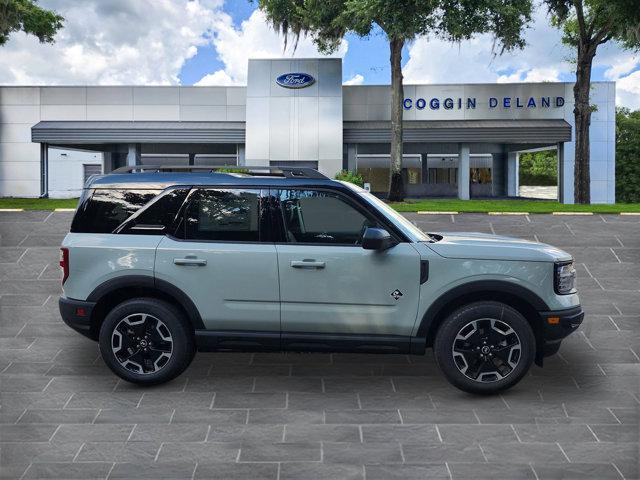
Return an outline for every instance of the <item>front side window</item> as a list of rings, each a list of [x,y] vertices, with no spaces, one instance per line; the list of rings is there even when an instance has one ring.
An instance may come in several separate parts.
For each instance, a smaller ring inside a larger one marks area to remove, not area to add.
[[[82,199],[71,226],[71,232],[78,233],[111,233],[133,214],[159,194],[162,190],[139,190],[117,189],[95,189]]]
[[[309,190],[283,190],[278,193],[283,226],[286,240],[291,243],[308,243],[354,245],[360,245],[365,228],[376,226],[376,221],[353,206],[340,196],[332,192]]]
[[[184,238],[192,240],[226,241],[239,242],[258,242],[260,238],[260,217],[261,198],[259,190],[227,189],[199,189],[193,193],[188,205],[183,223],[184,233]]]

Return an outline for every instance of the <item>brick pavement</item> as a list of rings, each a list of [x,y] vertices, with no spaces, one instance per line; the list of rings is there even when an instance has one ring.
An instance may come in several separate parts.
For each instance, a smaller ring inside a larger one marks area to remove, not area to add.
[[[0,212],[0,478],[201,478],[302,479],[525,478],[639,478],[640,357],[640,217],[603,216],[583,217],[556,217],[548,215],[496,217],[484,215],[433,216],[407,215],[427,231],[478,231],[535,239],[564,248],[575,256],[579,272],[579,289],[587,317],[579,332],[566,339],[558,356],[547,359],[545,369],[535,367],[518,386],[498,397],[473,397],[450,387],[438,372],[430,354],[420,358],[401,355],[222,353],[198,354],[190,368],[171,384],[143,389],[118,380],[101,362],[96,344],[65,327],[56,311],[59,288],[58,247],[68,228],[71,213]]]

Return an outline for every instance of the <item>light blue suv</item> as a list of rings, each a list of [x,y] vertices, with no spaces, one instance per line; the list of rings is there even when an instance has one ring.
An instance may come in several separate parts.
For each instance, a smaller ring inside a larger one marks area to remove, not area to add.
[[[562,339],[580,325],[583,316],[575,286],[575,271],[571,255],[549,245],[495,235],[423,232],[376,197],[351,184],[331,180],[316,171],[303,168],[242,167],[226,172],[219,167],[164,167],[142,166],[121,169],[111,174],[92,178],[87,184],[61,251],[64,294],[60,299],[61,316],[69,326],[98,342],[105,362],[120,378],[143,385],[170,381],[187,368],[196,351],[307,351],[424,354],[426,347],[433,347],[438,365],[452,384],[468,392],[492,393],[514,386],[527,372],[534,361],[541,366],[543,357],[557,352]]]

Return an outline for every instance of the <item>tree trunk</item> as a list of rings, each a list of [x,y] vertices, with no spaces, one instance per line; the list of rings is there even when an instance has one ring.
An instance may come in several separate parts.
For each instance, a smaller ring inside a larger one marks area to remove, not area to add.
[[[596,48],[580,45],[578,49],[578,57],[576,73],[576,81],[574,88],[575,147],[574,178],[574,201],[578,204],[590,204],[590,151],[589,130],[591,115],[591,108],[589,99],[592,63]]]
[[[390,38],[391,83],[392,93],[391,118],[391,145],[390,186],[388,196],[388,200],[393,201],[404,201],[405,191],[402,176],[403,142],[403,130],[402,125],[404,92],[403,91],[403,77],[401,67],[401,60],[402,50],[404,43],[404,39]]]

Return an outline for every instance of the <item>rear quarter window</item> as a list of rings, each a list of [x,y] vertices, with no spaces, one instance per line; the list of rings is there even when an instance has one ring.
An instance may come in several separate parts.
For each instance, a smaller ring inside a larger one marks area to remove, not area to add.
[[[132,215],[158,195],[162,190],[137,190],[95,189],[90,191],[82,198],[71,226],[71,232],[78,233],[111,233]]]

